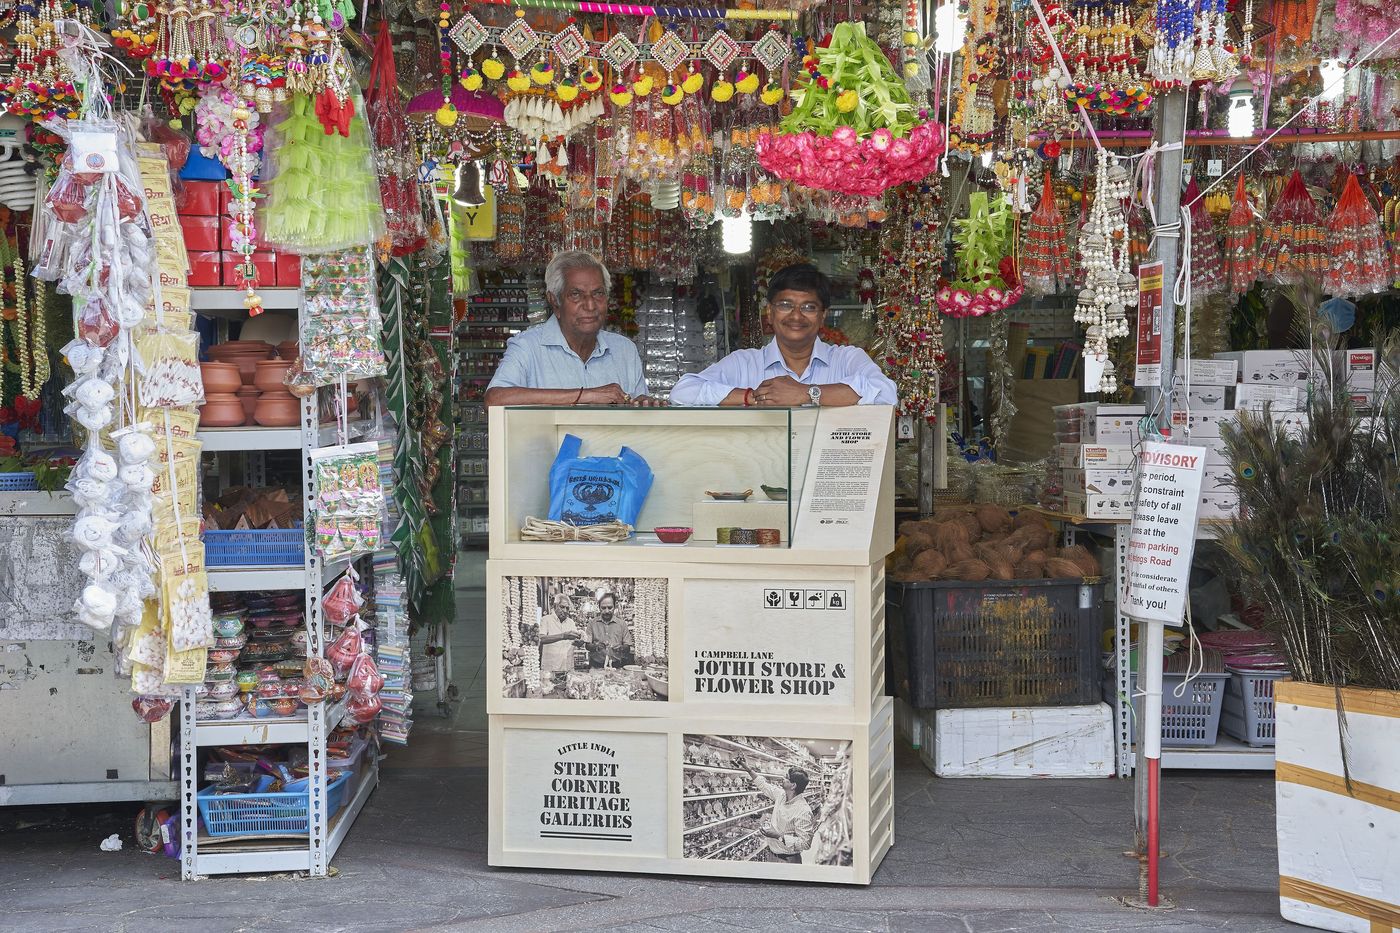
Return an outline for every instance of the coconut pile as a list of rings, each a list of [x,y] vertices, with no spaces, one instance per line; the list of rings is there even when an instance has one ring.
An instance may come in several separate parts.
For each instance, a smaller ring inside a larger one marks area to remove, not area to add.
[[[978,582],[988,580],[1058,579],[1098,577],[1102,572],[1098,561],[1083,545],[1056,548],[1054,532],[1045,518],[1025,510],[1014,515],[1006,509],[995,505],[979,505],[941,510],[928,519],[901,522],[890,577],[903,583],[942,580]]]

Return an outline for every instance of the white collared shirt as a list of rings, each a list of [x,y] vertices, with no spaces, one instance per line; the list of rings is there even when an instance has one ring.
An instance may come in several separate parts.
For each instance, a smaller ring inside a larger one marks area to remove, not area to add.
[[[597,336],[597,345],[587,361],[582,360],[567,342],[556,317],[551,317],[511,338],[487,388],[575,389],[594,388],[614,383],[634,398],[648,394],[641,361],[634,343],[623,335],[601,330]]]
[[[846,384],[860,396],[860,404],[897,405],[897,390],[894,382],[884,375],[870,357],[858,347],[831,345],[817,338],[806,371],[801,374],[793,372],[784,360],[775,338],[762,348],[737,350],[699,373],[683,375],[671,391],[670,402],[677,406],[717,406],[733,389],[753,389],[766,379],[787,375],[805,385]]]

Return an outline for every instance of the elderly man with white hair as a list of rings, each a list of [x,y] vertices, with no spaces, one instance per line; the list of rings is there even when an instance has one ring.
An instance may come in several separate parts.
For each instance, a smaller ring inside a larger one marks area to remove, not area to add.
[[[642,407],[664,404],[648,395],[641,360],[634,344],[624,336],[602,330],[607,318],[611,275],[595,256],[581,250],[557,253],[545,271],[546,295],[552,314],[546,321],[511,338],[485,394],[486,405],[630,405]]]

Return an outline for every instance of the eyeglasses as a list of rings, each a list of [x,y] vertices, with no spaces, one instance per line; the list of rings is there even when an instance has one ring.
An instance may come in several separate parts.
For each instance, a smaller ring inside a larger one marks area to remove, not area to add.
[[[594,302],[599,303],[606,303],[608,296],[608,292],[603,289],[599,289],[589,292],[584,291],[580,289],[572,289],[564,294],[565,300],[574,304],[578,304],[590,299]]]
[[[821,313],[824,309],[819,302],[805,302],[799,305],[790,300],[782,300],[773,302],[769,305],[780,313],[785,314],[791,313],[795,309],[808,316],[813,316]]]

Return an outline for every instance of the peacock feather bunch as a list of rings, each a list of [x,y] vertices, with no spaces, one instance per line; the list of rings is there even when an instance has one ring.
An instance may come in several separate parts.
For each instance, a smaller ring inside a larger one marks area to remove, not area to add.
[[[1394,377],[1400,366],[1400,330],[1377,336],[1378,361],[1389,366],[1388,374],[1378,366],[1375,398],[1370,411],[1358,411],[1346,384],[1346,374],[1337,357],[1338,342],[1324,321],[1316,320],[1310,327],[1317,372],[1306,409],[1307,424],[1290,429],[1278,424],[1271,412],[1240,412],[1238,425],[1223,432],[1241,512],[1220,541],[1232,559],[1237,582],[1246,598],[1264,607],[1283,639],[1295,679],[1318,684],[1400,690],[1400,395]],[[1313,315],[1317,307],[1315,288],[1306,282],[1290,295],[1299,311]]]

